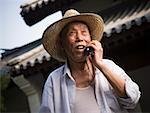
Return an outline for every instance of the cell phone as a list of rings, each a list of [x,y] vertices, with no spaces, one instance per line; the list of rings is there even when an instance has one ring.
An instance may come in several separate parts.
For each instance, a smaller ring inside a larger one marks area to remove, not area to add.
[[[92,58],[94,55],[94,48],[90,47],[86,47],[85,50],[85,55],[89,56],[89,54]]]

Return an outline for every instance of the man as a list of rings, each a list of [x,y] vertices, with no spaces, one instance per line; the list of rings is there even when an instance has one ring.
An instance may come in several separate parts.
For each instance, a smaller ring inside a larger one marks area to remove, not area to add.
[[[139,88],[136,83],[134,83],[124,71],[112,61],[107,59],[103,59],[103,49],[100,42],[103,33],[104,25],[102,18],[98,15],[91,13],[80,13],[72,9],[67,11],[62,19],[49,26],[45,31],[43,35],[43,43],[44,47],[50,55],[60,61],[64,61],[66,63],[59,68],[53,71],[49,76],[45,84],[43,94],[42,102],[40,110],[41,113],[116,113],[127,112],[128,109],[134,109],[140,97],[140,93]],[[93,52],[88,53],[87,49],[92,48]]]

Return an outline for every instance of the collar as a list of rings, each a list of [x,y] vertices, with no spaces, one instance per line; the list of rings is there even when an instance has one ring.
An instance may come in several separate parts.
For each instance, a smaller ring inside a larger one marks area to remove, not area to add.
[[[71,80],[75,81],[71,74],[70,67],[69,69],[68,62],[65,62],[64,66],[63,75],[64,76],[68,76]]]
[[[69,68],[67,60],[64,65],[63,76],[68,76],[71,80],[75,81],[71,74],[70,68]],[[96,67],[95,68],[95,75],[96,77],[99,73],[103,73]]]

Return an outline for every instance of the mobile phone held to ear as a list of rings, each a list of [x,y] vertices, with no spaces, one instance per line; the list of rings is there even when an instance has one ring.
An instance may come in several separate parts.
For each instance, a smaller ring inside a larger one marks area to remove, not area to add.
[[[85,55],[89,56],[90,55],[92,57],[94,57],[94,48],[90,47],[86,47],[85,50]]]

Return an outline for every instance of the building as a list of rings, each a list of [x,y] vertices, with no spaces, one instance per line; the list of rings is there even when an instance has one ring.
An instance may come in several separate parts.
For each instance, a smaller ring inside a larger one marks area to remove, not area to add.
[[[103,1],[95,0],[56,0],[39,0],[31,3],[25,4],[21,6],[22,9],[21,14],[23,18],[27,25],[31,26],[35,24],[47,16],[59,10],[61,10],[63,14],[65,10],[69,8],[74,8],[80,11],[85,12],[94,12],[101,15],[103,17],[106,26],[104,32],[103,38],[101,42],[104,48],[104,57],[112,59],[115,61],[129,73],[130,77],[138,83],[142,92],[142,96],[140,101],[140,105],[143,112],[148,112],[149,111],[148,105],[150,102],[149,96],[150,92],[148,87],[150,79],[149,75],[150,71],[150,38],[150,0],[107,0]],[[35,41],[21,47],[6,51],[2,54],[1,63],[2,70],[6,67],[11,68],[9,72],[11,76],[11,81],[5,93],[7,98],[6,104],[7,112],[37,112],[40,105],[42,88],[45,81],[49,73],[53,70],[64,63],[59,62],[51,57],[43,48],[41,44],[41,39]],[[14,102],[17,104],[9,104]]]

